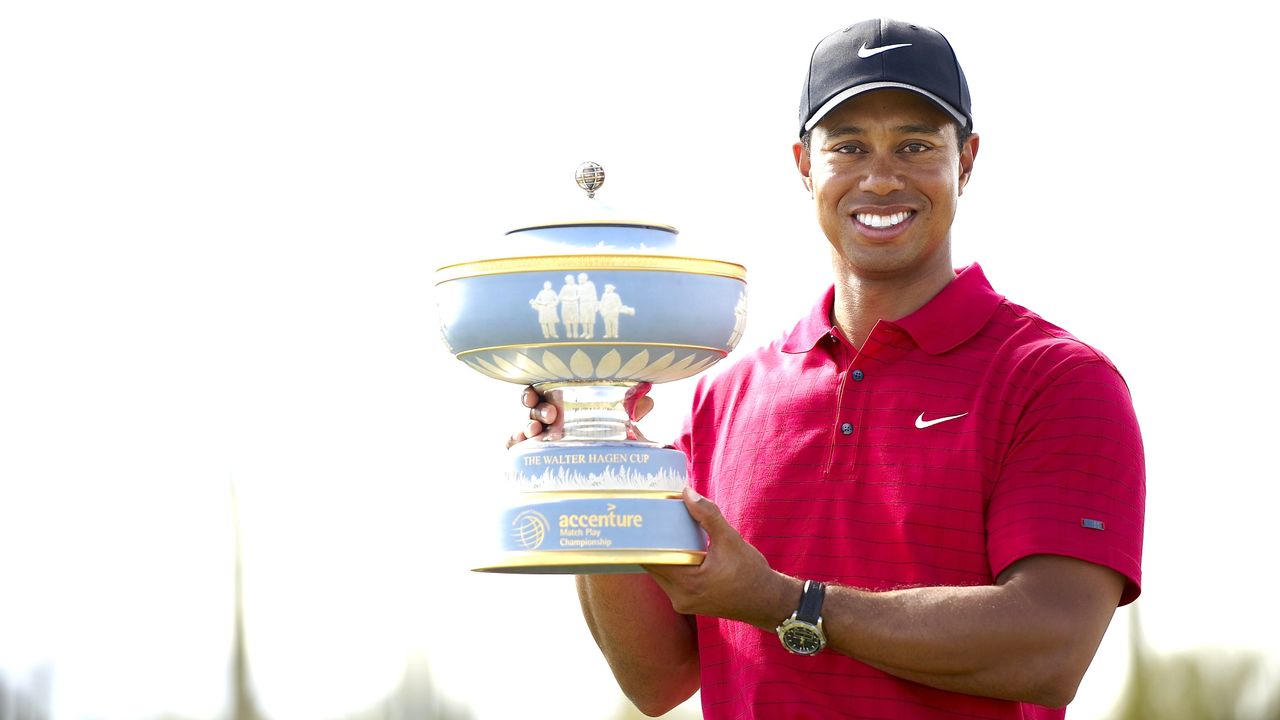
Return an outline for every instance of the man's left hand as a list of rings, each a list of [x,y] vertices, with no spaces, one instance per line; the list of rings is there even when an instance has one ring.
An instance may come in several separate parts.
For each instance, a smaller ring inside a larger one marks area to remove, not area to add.
[[[721,617],[746,622],[771,632],[798,607],[803,587],[802,581],[774,571],[760,552],[746,541],[725,519],[716,505],[690,488],[685,488],[683,499],[690,514],[708,534],[709,546],[704,561],[697,566],[648,565],[645,569],[670,598],[674,609],[682,614]]]

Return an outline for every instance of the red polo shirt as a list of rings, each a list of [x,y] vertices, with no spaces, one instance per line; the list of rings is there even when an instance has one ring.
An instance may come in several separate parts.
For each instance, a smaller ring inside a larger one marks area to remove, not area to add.
[[[1121,603],[1138,597],[1145,493],[1143,449],[1127,386],[1104,355],[994,291],[977,265],[969,267],[920,310],[896,322],[879,321],[860,352],[831,323],[833,289],[787,336],[745,357],[714,380],[701,382],[679,447],[688,454],[693,487],[717,503],[730,523],[782,573],[876,591],[928,585],[986,585],[1017,559],[1036,554],[1061,554],[1112,568],[1128,578]],[[704,715],[708,718],[1061,718],[1062,711],[938,690],[900,679],[832,651],[805,658],[786,653],[775,636],[743,623],[698,617]]]

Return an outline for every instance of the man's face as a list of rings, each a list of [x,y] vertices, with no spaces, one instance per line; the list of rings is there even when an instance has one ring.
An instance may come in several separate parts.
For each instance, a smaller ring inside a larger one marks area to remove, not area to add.
[[[842,263],[850,270],[867,279],[920,275],[932,272],[952,272],[950,257],[950,230],[959,197],[969,177],[979,141],[976,135],[957,148],[955,120],[928,100],[910,91],[880,90],[853,97],[832,111],[813,129],[809,149],[795,145],[796,164],[814,198],[819,223]]]

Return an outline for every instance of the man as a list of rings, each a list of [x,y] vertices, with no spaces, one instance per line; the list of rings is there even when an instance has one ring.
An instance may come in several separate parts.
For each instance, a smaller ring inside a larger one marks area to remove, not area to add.
[[[684,502],[710,538],[707,557],[698,567],[648,567],[648,574],[579,576],[579,593],[587,623],[622,688],[643,712],[659,715],[700,689],[706,718],[1062,718],[1116,608],[1138,596],[1145,484],[1141,441],[1126,385],[1106,357],[992,290],[976,265],[955,272],[950,257],[950,225],[978,152],[966,81],[947,39],[930,28],[880,19],[849,26],[818,43],[805,84],[794,160],[831,248],[834,285],[788,335],[699,386],[691,416],[677,446],[688,454],[691,483]],[[557,414],[530,389],[524,395],[533,421],[513,442],[538,434]]]

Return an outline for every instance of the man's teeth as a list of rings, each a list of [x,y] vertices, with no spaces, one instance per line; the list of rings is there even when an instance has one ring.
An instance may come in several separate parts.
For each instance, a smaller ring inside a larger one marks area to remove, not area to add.
[[[894,226],[903,222],[912,215],[912,211],[904,211],[888,215],[881,215],[866,213],[859,213],[855,214],[855,218],[861,223],[870,227],[877,228],[885,228]]]

